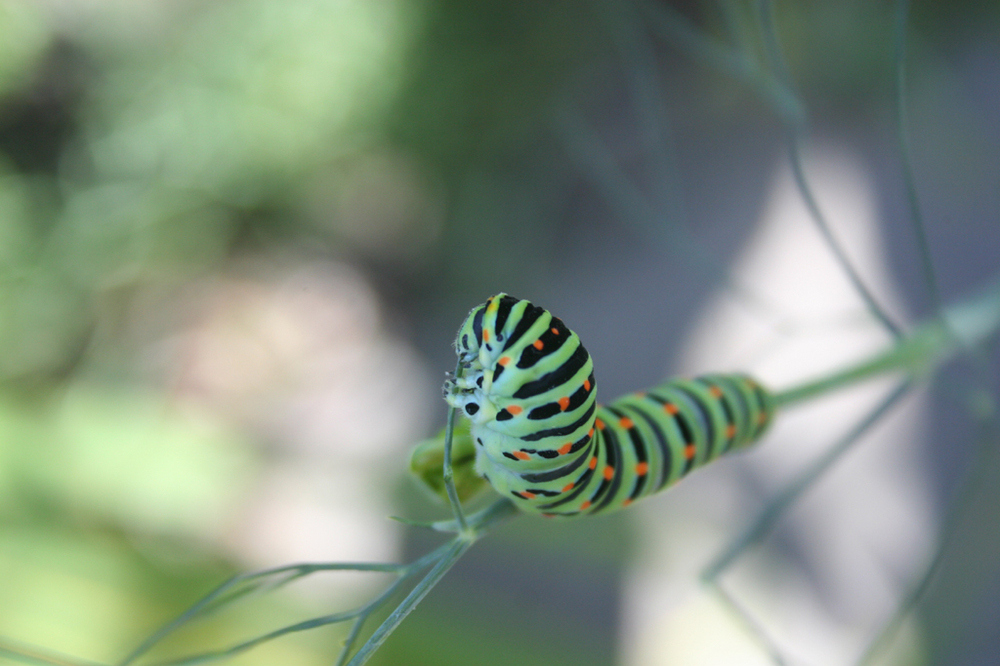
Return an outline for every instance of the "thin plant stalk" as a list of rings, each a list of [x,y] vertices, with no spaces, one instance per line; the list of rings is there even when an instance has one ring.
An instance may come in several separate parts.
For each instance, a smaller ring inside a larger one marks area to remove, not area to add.
[[[774,525],[787,508],[793,504],[813,483],[817,479],[858,442],[867,431],[881,420],[913,386],[911,381],[903,381],[842,438],[815,460],[789,484],[747,528],[718,556],[705,569],[702,574],[702,580],[712,583],[748,548],[756,544],[773,529]]]
[[[801,144],[805,122],[804,117],[793,118],[785,117],[789,155],[794,181],[813,221],[841,269],[848,278],[855,290],[865,303],[869,311],[896,340],[903,338],[902,328],[890,317],[885,309],[877,300],[860,275],[833,231],[815,196],[806,176],[802,156]],[[775,24],[773,3],[769,0],[758,0],[756,14],[770,67],[775,72],[777,79],[790,88],[790,76],[782,54]]]
[[[895,13],[893,29],[894,62],[896,75],[895,80],[896,126],[900,157],[911,221],[920,259],[921,270],[925,284],[924,288],[933,312],[938,313],[942,310],[942,303],[923,216],[916,185],[908,130],[909,124],[908,108],[906,94],[906,40],[909,11],[909,0],[897,0],[895,4]]]
[[[460,532],[466,532],[468,528],[455,485],[452,462],[453,435],[456,416],[456,411],[453,406],[449,406],[444,447],[443,474],[444,483],[451,508]],[[461,377],[463,369],[460,362],[456,367],[455,376],[456,380]]]

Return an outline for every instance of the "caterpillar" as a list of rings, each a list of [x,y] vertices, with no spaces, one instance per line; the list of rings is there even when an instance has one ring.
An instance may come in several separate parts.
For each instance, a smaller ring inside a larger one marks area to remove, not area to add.
[[[726,453],[745,448],[757,440],[767,428],[774,414],[773,398],[757,381],[743,374],[712,374],[689,379],[673,379],[650,389],[625,396],[603,406],[596,402],[597,386],[591,358],[578,337],[559,318],[529,302],[500,292],[472,310],[460,329],[455,342],[459,369],[444,384],[445,399],[469,420],[471,437],[475,444],[475,470],[501,494],[511,498],[521,510],[548,516],[577,516],[617,510],[673,484],[697,468]]]

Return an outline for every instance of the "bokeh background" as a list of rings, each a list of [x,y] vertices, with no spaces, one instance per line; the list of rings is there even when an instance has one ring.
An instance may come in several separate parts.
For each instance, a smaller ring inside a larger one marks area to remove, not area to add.
[[[458,0],[146,0],[0,0],[0,634],[20,643],[109,664],[234,572],[300,561],[406,561],[432,548],[434,537],[386,519],[390,514],[422,519],[446,515],[405,476],[409,448],[444,423],[440,381],[454,362],[450,343],[467,310],[499,290],[528,298],[555,312],[580,334],[594,357],[604,399],[655,383],[672,372],[748,369],[780,388],[862,356],[887,343],[814,230],[789,173],[785,109],[690,44],[678,24],[750,64],[766,52],[749,2],[462,2]],[[697,587],[697,572],[808,459],[843,433],[885,390],[876,384],[789,415],[760,451],[718,464],[631,512],[577,522],[512,521],[473,549],[374,657],[377,664],[768,664],[737,622]],[[749,550],[725,580],[794,663],[849,663],[890,616],[939,543],[947,544],[940,574],[906,625],[886,663],[992,664],[1000,646],[1000,463],[989,419],[998,358],[990,351],[954,367],[857,445],[859,450],[812,490],[763,547]],[[890,3],[777,2],[775,14],[793,88],[811,123],[804,164],[817,196],[866,280],[896,318],[911,323],[934,313],[920,270],[897,137]],[[947,302],[985,284],[997,273],[1000,239],[1000,8],[992,2],[913,3],[907,65],[913,168],[942,294]],[[378,578],[344,575],[308,578],[290,589],[244,600],[165,645],[160,658],[220,647],[289,622],[346,608],[376,593]],[[241,664],[331,664],[344,634],[335,628],[274,642],[233,660]],[[961,506],[959,529],[942,534],[940,526],[974,459],[987,477]]]

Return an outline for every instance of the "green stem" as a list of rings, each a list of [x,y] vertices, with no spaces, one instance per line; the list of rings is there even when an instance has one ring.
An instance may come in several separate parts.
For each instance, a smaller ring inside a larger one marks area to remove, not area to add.
[[[824,377],[775,393],[776,407],[786,407],[871,378],[893,372],[900,372],[914,379],[924,376],[955,354],[976,346],[1000,328],[1000,280],[968,300],[945,309],[940,318],[935,318],[920,326],[911,334],[898,341],[893,347],[858,364]]]
[[[344,648],[339,656],[335,666],[344,666],[349,655],[349,652],[348,648],[354,644],[364,624],[365,617],[357,617],[353,623],[348,635],[344,641]]]
[[[805,134],[806,125],[804,117],[798,119],[785,117],[784,121],[787,129],[790,164],[794,180],[811,218],[838,264],[874,317],[897,339],[903,338],[902,330],[892,319],[878,301],[858,272],[839,239],[835,236],[828,220],[818,202],[806,176],[801,145]],[[768,61],[776,79],[791,88],[791,77],[783,56],[776,29],[773,2],[769,0],[759,0],[756,4],[756,14]]]
[[[482,510],[468,517],[465,529],[454,520],[438,521],[430,524],[431,528],[437,531],[459,533],[466,529],[477,537],[482,535],[495,524],[510,517],[520,514],[516,506],[509,500],[501,498]]]
[[[640,3],[639,7],[649,22],[650,30],[668,44],[689,56],[694,63],[716,70],[746,84],[764,100],[775,108],[782,117],[795,124],[801,124],[805,118],[804,106],[792,90],[765,71],[747,55],[750,49],[730,47],[710,37],[682,14],[665,3],[648,1]]]
[[[996,468],[998,435],[995,420],[980,435],[975,453],[968,467],[967,478],[949,507],[939,532],[937,543],[923,574],[911,587],[900,603],[890,619],[875,638],[870,642],[855,666],[866,666],[874,661],[888,645],[905,620],[923,598],[928,588],[940,569],[949,547],[954,547],[954,538],[974,499],[988,481],[990,472]]]
[[[832,447],[812,463],[788,486],[771,501],[766,509],[718,556],[702,571],[702,580],[712,584],[749,547],[761,541],[773,528],[784,511],[857,442],[873,426],[878,423],[907,392],[912,387],[912,382],[906,381],[900,384],[874,409]]]
[[[896,123],[897,137],[900,153],[900,159],[908,204],[910,209],[910,221],[917,244],[926,292],[933,312],[940,312],[942,305],[940,294],[931,256],[930,246],[917,191],[908,131],[909,123],[906,95],[906,38],[909,9],[909,0],[897,0],[893,33],[894,54],[893,58],[896,72],[895,85],[895,96],[897,116]]]
[[[150,650],[157,643],[197,616],[227,604],[253,591],[262,584],[264,579],[273,576],[286,575],[281,584],[285,584],[315,572],[324,571],[354,571],[392,573],[398,574],[408,569],[408,565],[375,563],[316,563],[284,566],[233,577],[219,586],[192,606],[181,615],[148,637],[122,660],[116,666],[128,666]],[[237,587],[247,583],[245,588]]]
[[[348,666],[360,666],[366,662],[403,620],[422,600],[472,544],[474,539],[457,536],[450,544],[450,548],[443,558],[435,565],[421,581],[392,612],[348,663]]]
[[[447,495],[454,515],[460,530],[464,532],[468,530],[465,518],[454,482],[454,475],[452,463],[452,453],[456,411],[451,405],[448,410],[448,418],[445,435],[443,469],[443,479]],[[455,377],[457,381],[462,375],[462,366],[459,362],[456,367]]]
[[[48,652],[43,652],[37,648],[14,643],[8,639],[0,637],[0,660],[9,659],[16,662],[38,666],[104,666],[95,662],[85,661]]]
[[[767,654],[776,666],[785,666],[787,663],[778,647],[759,624],[754,620],[752,614],[741,605],[734,596],[727,591],[718,581],[711,581],[709,585],[710,589],[725,608],[729,610],[733,616],[744,628],[761,649]]]

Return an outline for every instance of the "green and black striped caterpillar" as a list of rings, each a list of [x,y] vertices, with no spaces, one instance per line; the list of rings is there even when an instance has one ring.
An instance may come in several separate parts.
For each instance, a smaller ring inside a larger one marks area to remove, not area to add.
[[[746,447],[758,439],[771,421],[774,407],[771,395],[750,377],[740,374],[707,375],[691,379],[676,379],[598,406],[592,360],[576,334],[545,309],[501,293],[471,311],[454,342],[460,363],[457,375],[444,383],[445,400],[468,418],[475,456],[475,471],[523,510],[549,516],[576,516],[616,510],[673,484],[692,470],[725,453]]]

